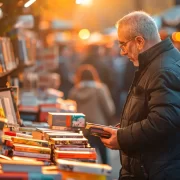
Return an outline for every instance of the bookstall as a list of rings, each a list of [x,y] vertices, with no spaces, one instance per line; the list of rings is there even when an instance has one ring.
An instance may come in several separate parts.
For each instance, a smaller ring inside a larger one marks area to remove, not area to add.
[[[97,154],[95,149],[90,147],[88,141],[84,136],[83,132],[87,125],[84,114],[73,112],[48,112],[48,122],[45,127],[42,123],[39,128],[35,126],[26,126],[22,127],[22,122],[20,119],[19,113],[15,99],[13,87],[6,88],[0,89],[0,119],[1,145],[0,162],[1,166],[0,173],[0,179],[17,179],[17,178],[26,180],[31,179],[51,179],[66,180],[70,179],[79,180],[90,179],[103,180],[107,179],[111,172],[112,168],[108,165],[98,164],[97,159]]]
[[[112,168],[108,165],[98,164],[96,149],[91,147],[84,135],[84,130],[87,125],[84,114],[80,113],[76,113],[76,104],[74,101],[62,99],[63,93],[59,91],[54,87],[58,86],[51,83],[58,78],[56,75],[48,76],[42,73],[37,76],[31,76],[35,79],[31,81],[37,81],[36,87],[38,87],[39,93],[26,91],[21,92],[21,99],[19,93],[19,87],[8,85],[8,87],[0,88],[0,179],[8,179],[39,180],[43,179],[62,180],[67,180],[71,179],[76,180],[92,179],[99,180],[103,180],[110,179]],[[27,49],[28,45],[24,42],[23,38],[17,39],[12,43],[10,39],[6,38],[1,38],[0,44],[1,62],[0,60],[1,69],[0,78],[4,78],[6,76],[13,76],[14,71],[18,71],[18,68],[23,68],[32,64],[33,60],[28,54]],[[14,50],[14,46],[18,46],[16,50]],[[98,132],[92,132],[96,136]],[[46,80],[51,76],[53,79]],[[96,127],[94,130],[97,131]]]

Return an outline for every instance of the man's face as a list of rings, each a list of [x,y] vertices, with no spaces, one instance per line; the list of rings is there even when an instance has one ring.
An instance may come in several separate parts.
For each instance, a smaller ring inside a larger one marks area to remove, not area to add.
[[[132,38],[127,38],[128,36],[128,32],[129,34],[128,29],[127,31],[125,27],[123,28],[118,28],[118,37],[121,50],[120,49],[120,54],[123,56],[127,56],[130,60],[136,67],[139,66],[138,56],[142,51],[144,47],[144,43],[143,42],[141,42],[145,40],[140,36],[136,36]]]

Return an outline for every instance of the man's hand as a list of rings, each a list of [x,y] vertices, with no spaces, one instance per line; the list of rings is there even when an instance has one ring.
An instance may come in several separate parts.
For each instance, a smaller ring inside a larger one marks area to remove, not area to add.
[[[101,138],[101,140],[104,144],[105,146],[111,149],[115,150],[119,150],[120,148],[117,138],[117,130],[119,129],[111,129],[113,128],[104,127],[103,130],[110,133],[111,135],[111,137],[109,139]]]

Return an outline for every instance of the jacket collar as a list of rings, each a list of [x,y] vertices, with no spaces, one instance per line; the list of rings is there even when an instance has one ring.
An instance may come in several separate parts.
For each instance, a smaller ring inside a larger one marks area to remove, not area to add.
[[[155,45],[149,49],[140,54],[139,55],[138,60],[139,58],[139,70],[145,69],[143,68],[146,67],[154,58],[155,60],[155,57],[162,53],[171,49],[174,47],[171,40],[169,39],[171,38],[168,38],[164,40]]]

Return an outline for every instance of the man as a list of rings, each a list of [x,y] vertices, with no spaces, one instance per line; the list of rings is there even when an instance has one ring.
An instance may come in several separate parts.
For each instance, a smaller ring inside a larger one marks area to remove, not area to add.
[[[171,180],[180,179],[180,54],[169,39],[161,41],[156,24],[150,16],[144,12],[139,11],[137,12],[133,12],[123,17],[118,23],[118,35],[121,51],[121,55],[127,56],[138,69],[136,73],[125,104],[124,107],[120,123],[120,127],[118,130],[110,128],[104,128],[105,131],[111,133],[111,137],[108,139],[101,138],[102,142],[109,148],[114,149],[119,149],[121,153],[121,162],[122,166],[119,179],[122,180],[147,180],[165,180],[163,179]]]

